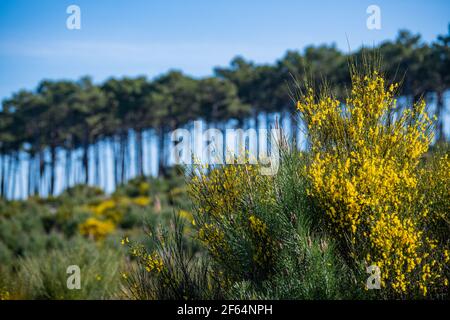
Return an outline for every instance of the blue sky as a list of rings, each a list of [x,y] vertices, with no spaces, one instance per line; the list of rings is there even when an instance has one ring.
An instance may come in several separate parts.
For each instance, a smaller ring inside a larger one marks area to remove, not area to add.
[[[259,63],[270,63],[281,57],[287,49],[302,49],[307,45],[335,42],[340,49],[348,50],[347,37],[351,48],[355,49],[364,44],[369,46],[395,37],[399,29],[404,28],[421,33],[425,41],[431,41],[439,34],[446,33],[450,17],[450,0],[399,0],[393,1],[369,0],[326,1],[204,0],[179,1],[169,0],[45,0],[35,1],[13,0],[0,0],[0,99],[21,88],[33,89],[42,78],[59,79],[76,79],[87,74],[99,82],[111,76],[132,76],[144,74],[151,78],[170,69],[179,69],[191,75],[202,76],[211,74],[213,67],[227,65],[234,56],[240,55]],[[381,9],[382,30],[367,30],[366,25],[366,7],[376,3]],[[67,30],[66,25],[66,7],[76,3],[81,9],[81,30]]]

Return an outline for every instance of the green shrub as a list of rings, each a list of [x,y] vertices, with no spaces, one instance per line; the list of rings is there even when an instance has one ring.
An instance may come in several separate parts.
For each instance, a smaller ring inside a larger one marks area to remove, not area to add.
[[[192,251],[192,245],[188,239],[184,237],[184,222],[176,215],[170,228],[159,226],[158,228],[149,226],[148,238],[152,241],[150,248],[139,242],[129,242],[128,238],[123,239],[123,244],[128,245],[131,255],[134,259],[128,265],[127,271],[123,274],[126,296],[133,299],[153,299],[164,300],[168,299],[183,300],[192,300],[221,298],[219,284],[214,277],[211,277],[211,272],[208,262],[203,255]]]
[[[309,211],[317,209],[309,204],[306,189],[306,179],[302,169],[305,163],[302,154],[287,152],[283,154],[282,165],[277,175],[271,177],[259,175],[258,168],[247,165],[225,166],[214,168],[207,174],[191,176],[190,193],[194,201],[194,235],[189,246],[183,245],[184,227],[177,227],[179,220],[175,223],[175,227],[162,233],[151,232],[150,237],[155,246],[152,250],[142,244],[133,244],[129,250],[137,259],[137,268],[131,268],[127,277],[129,290],[135,298],[170,299],[178,298],[192,299],[222,297],[233,299],[311,299],[346,298],[355,294],[354,275],[341,258],[332,241],[323,232],[320,226],[313,226]],[[196,245],[200,250],[198,254],[203,257],[200,263],[190,262],[189,254]],[[201,254],[205,250],[209,253],[205,256]],[[201,263],[208,263],[208,268],[204,267]],[[219,290],[208,291],[207,287]],[[202,279],[198,283],[192,279]]]
[[[116,298],[119,291],[120,263],[121,259],[120,252],[116,249],[105,247],[98,247],[94,243],[81,239],[74,239],[66,244],[65,249],[53,249],[39,256],[21,258],[17,263],[18,271],[15,277],[19,279],[21,294],[25,299],[99,299]],[[67,268],[72,265],[76,265],[80,267],[81,273],[81,288],[71,290],[67,288],[67,280],[70,275],[66,273]]]

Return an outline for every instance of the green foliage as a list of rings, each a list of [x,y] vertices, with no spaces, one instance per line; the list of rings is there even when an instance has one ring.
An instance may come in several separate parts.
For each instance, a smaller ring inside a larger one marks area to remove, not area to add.
[[[185,300],[200,300],[220,298],[219,283],[211,276],[208,261],[202,254],[195,254],[192,250],[193,246],[184,235],[185,224],[178,215],[173,217],[171,226],[166,227],[160,226],[159,228],[151,227],[148,235],[153,246],[150,250],[141,244],[137,243],[128,243],[128,239],[123,241],[128,245],[132,256],[136,258],[136,264],[130,264],[127,271],[123,276],[126,287],[125,294],[132,299]]]
[[[167,225],[174,210],[169,200],[186,198],[186,195],[173,190],[183,190],[184,181],[182,176],[176,175],[168,179],[140,178],[123,185],[112,195],[107,195],[99,188],[82,185],[78,185],[68,189],[57,197],[40,198],[32,197],[27,200],[13,201],[0,200],[0,299],[103,299],[124,297],[120,285],[120,274],[124,269],[124,252],[120,246],[121,238],[128,236],[144,243],[150,248],[155,247],[152,240],[146,238],[143,228],[145,223],[153,227],[160,223]],[[118,216],[113,229],[103,236],[96,238],[95,234],[84,237],[80,236],[80,229],[89,219],[104,223]],[[66,270],[69,265],[77,265],[81,268],[82,290],[67,290],[66,285],[67,276]],[[157,196],[161,198],[159,211],[153,208],[152,198]]]
[[[261,176],[255,167],[245,165],[209,168],[191,177],[190,192],[194,207],[188,198],[183,172],[178,168],[166,169],[166,133],[199,118],[218,126],[235,119],[241,127],[251,115],[257,127],[259,116],[279,112],[284,116],[292,103],[286,83],[294,74],[304,78],[306,67],[316,76],[326,77],[333,85],[331,92],[335,97],[342,97],[350,83],[346,63],[348,57],[332,46],[307,47],[303,53],[290,51],[273,65],[258,65],[239,57],[228,67],[215,69],[215,77],[195,79],[174,70],[151,81],[143,77],[110,79],[100,85],[94,85],[88,77],[76,81],[42,81],[35,91],[20,91],[4,101],[0,114],[0,298],[82,299],[122,297],[118,276],[119,266],[124,259],[118,246],[121,240],[131,238],[133,244],[122,275],[126,287],[125,296],[137,299],[208,299],[212,298],[247,299],[313,299],[380,298],[375,293],[361,291],[361,280],[367,277],[363,265],[350,260],[343,251],[348,249],[331,234],[324,218],[324,211],[307,191],[311,184],[304,169],[308,155],[284,149],[278,173],[274,177]],[[385,42],[377,49],[385,59],[385,72],[391,75],[398,73],[404,84],[399,94],[416,101],[422,95],[437,95],[438,140],[445,140],[443,134],[444,93],[449,87],[449,36],[441,36],[432,44],[423,43],[419,36],[401,31],[397,40]],[[421,227],[427,235],[449,246],[448,147],[426,155],[419,168],[435,174],[423,176],[416,191],[431,203],[432,222]],[[88,186],[91,162],[95,162],[96,180],[100,180],[98,171],[101,154],[90,160],[103,142],[112,145],[115,192],[109,196],[99,188]],[[143,177],[143,133],[147,129],[158,139],[160,178]],[[5,201],[1,197],[10,197],[15,182],[14,167],[24,151],[29,157],[28,194],[34,194],[25,201]],[[55,198],[56,168],[60,157],[57,151],[71,159],[81,151],[81,171],[77,163],[65,162],[65,185],[70,185],[70,175],[76,171],[75,181],[85,183],[71,187]],[[66,268],[73,263],[81,266],[84,290],[71,292],[65,288]],[[78,234],[88,226],[103,226],[108,232],[101,233],[85,232],[85,238]],[[135,167],[138,177],[127,182],[131,165]],[[135,157],[130,157],[130,137],[134,137]],[[180,212],[181,217],[171,218],[174,211]],[[327,132],[324,137],[329,144],[331,135]],[[142,232],[143,227],[152,231],[146,235]],[[46,199],[37,194],[50,194]],[[444,271],[449,279],[448,265]]]
[[[130,254],[136,258],[137,266],[131,264],[126,276],[128,294],[137,299],[201,299],[219,297],[234,299],[327,299],[346,298],[356,294],[350,289],[355,289],[352,272],[340,257],[332,241],[317,227],[313,228],[310,211],[315,209],[308,204],[305,176],[300,169],[305,163],[302,154],[288,152],[283,155],[282,166],[275,178],[258,176],[249,166],[244,165],[231,169],[227,167],[214,168],[210,173],[199,178],[193,175],[190,188],[195,204],[193,228],[194,235],[188,232],[178,216],[171,220],[171,227],[149,232],[150,246],[134,241],[130,246]],[[239,181],[244,184],[233,185],[228,178]],[[196,247],[200,250],[195,256],[192,249]],[[240,188],[237,193],[231,188]],[[219,201],[217,208],[214,201]]]
[[[63,249],[55,250],[51,250],[42,255],[28,258],[23,258],[17,261],[18,270],[15,276],[19,281],[20,294],[26,299],[104,299],[117,297],[120,273],[119,272],[121,257],[120,251],[110,248],[99,248],[93,243],[87,242],[82,239],[73,239],[65,244]],[[67,287],[67,268],[72,265],[76,265],[80,267],[81,273],[81,288],[78,290],[69,290]]]
[[[29,202],[19,202],[3,203],[0,213],[0,243],[2,243],[3,250],[11,252],[10,254],[4,253],[6,255],[22,256],[30,252],[43,251],[47,246],[48,236],[45,232],[42,218],[46,211],[39,211],[39,207],[31,201]]]
[[[274,177],[260,176],[256,169],[246,165],[215,168],[200,177],[195,175],[191,177],[190,190],[194,203],[193,225],[184,225],[180,216],[171,219],[170,227],[158,230],[150,229],[147,243],[132,241],[128,249],[136,264],[130,264],[125,277],[128,296],[138,299],[207,299],[220,297],[230,299],[340,299],[360,296],[362,291],[356,284],[354,272],[341,257],[333,241],[314,218],[316,209],[310,202],[306,191],[307,181],[303,168],[306,164],[304,155],[296,152],[284,151],[280,169]],[[123,241],[128,244],[128,237]]]
[[[87,184],[92,183],[89,177],[92,148],[95,152],[95,176],[99,181],[99,168],[101,145],[108,144],[114,147],[113,161],[115,186],[123,183],[130,177],[127,167],[134,166],[139,177],[144,175],[143,133],[151,131],[158,138],[159,174],[163,174],[167,166],[167,133],[176,128],[184,127],[194,120],[201,119],[220,127],[235,119],[241,127],[251,116],[257,128],[259,116],[280,113],[282,117],[294,113],[287,83],[293,77],[308,78],[307,69],[314,77],[313,84],[318,85],[323,77],[333,84],[333,94],[342,97],[351,83],[347,67],[347,60],[360,56],[364,50],[345,55],[333,45],[309,46],[303,52],[289,51],[273,64],[258,65],[241,57],[234,58],[229,66],[215,69],[215,76],[197,80],[178,71],[171,71],[152,80],[142,77],[117,79],[112,78],[96,86],[88,76],[75,82],[42,80],[34,91],[21,90],[3,101],[0,113],[0,157],[3,168],[0,172],[0,195],[10,197],[14,178],[9,167],[18,161],[20,152],[28,153],[30,171],[27,184],[27,194],[54,194],[59,151],[64,151],[66,160],[74,159],[74,154],[81,151],[81,170],[74,171],[75,164],[67,160],[64,169],[65,185],[71,185],[70,176],[76,175],[76,180]],[[437,127],[438,140],[445,140],[444,129],[445,100],[443,95],[450,87],[450,42],[448,33],[440,36],[432,43],[424,43],[420,36],[402,30],[395,41],[385,41],[376,49],[385,60],[384,71],[396,81],[403,80],[403,86],[398,95],[417,101],[421,96],[436,98],[436,115],[439,121]],[[130,163],[129,143],[132,136],[135,149],[135,163]],[[295,121],[292,121],[292,133],[296,135]],[[45,160],[50,154],[50,161]]]

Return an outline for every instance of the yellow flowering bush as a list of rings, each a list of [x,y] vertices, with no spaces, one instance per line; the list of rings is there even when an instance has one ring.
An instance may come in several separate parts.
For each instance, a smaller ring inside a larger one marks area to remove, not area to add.
[[[195,225],[195,220],[194,222],[192,213],[186,210],[181,209],[181,210],[178,211],[179,216],[184,219],[190,224]]]
[[[196,204],[200,204],[199,210],[204,213],[217,217],[222,215],[235,213],[242,204],[241,201],[243,199],[244,193],[252,184],[261,183],[264,178],[259,174],[257,166],[246,164],[239,164],[237,165],[230,165],[214,168],[207,173],[201,170],[195,175],[191,179],[188,192]]]
[[[142,207],[145,207],[151,204],[151,200],[150,197],[146,196],[139,196],[135,198],[132,199],[133,203]]]
[[[259,167],[243,161],[243,164],[235,164],[215,167],[210,170],[200,170],[192,176],[189,185],[189,192],[196,208],[194,220],[198,238],[205,246],[216,261],[220,261],[232,268],[237,268],[243,264],[242,260],[246,261],[248,270],[241,270],[237,273],[250,273],[254,275],[272,267],[273,253],[272,247],[273,243],[270,237],[267,224],[263,221],[261,216],[256,216],[254,212],[256,203],[265,203],[273,201],[273,188],[267,187],[272,178],[259,174]],[[241,256],[235,252],[248,250],[248,254]],[[236,242],[240,242],[241,248],[236,248]]]
[[[128,247],[131,258],[127,271],[122,273],[122,277],[126,290],[126,296],[137,299],[156,299],[160,300],[173,299],[180,300],[203,299],[213,299],[219,292],[217,285],[209,276],[208,269],[210,264],[197,252],[190,252],[191,248],[188,241],[184,236],[184,220],[176,214],[171,222],[170,230],[164,226],[150,226],[147,234],[153,243],[151,248],[141,243],[130,241],[127,236],[120,242]]]
[[[107,219],[113,221],[114,223],[118,223],[123,219],[125,209],[124,206],[129,203],[127,198],[120,199],[122,198],[117,198],[111,197],[113,198],[108,198],[103,200],[97,204],[91,205],[89,208],[92,213],[99,219]]]
[[[274,253],[272,249],[275,247],[275,243],[271,239],[270,235],[268,233],[267,228],[267,224],[257,217],[252,214],[249,218],[249,222],[250,234],[255,243],[254,244],[255,248],[255,252],[253,256],[253,259],[259,267],[262,267],[272,263]]]
[[[427,174],[432,181],[438,173],[420,168],[420,163],[432,140],[432,122],[425,111],[425,102],[417,101],[410,109],[398,110],[395,97],[398,84],[387,84],[385,78],[374,68],[363,74],[352,71],[352,88],[346,100],[341,102],[326,91],[318,94],[310,87],[299,97],[297,108],[306,126],[311,148],[310,163],[304,168],[310,181],[309,194],[325,213],[333,232],[350,248],[349,256],[366,265],[377,265],[381,271],[381,287],[397,296],[414,296],[420,294],[426,296],[431,290],[438,291],[448,284],[444,274],[445,264],[435,256],[443,253],[445,245],[430,237],[425,228],[437,213],[433,211],[432,203],[420,189],[420,180]],[[448,193],[448,178],[441,189]],[[446,158],[441,164],[448,169],[449,162]]]
[[[349,293],[356,287],[347,281],[351,276],[337,253],[333,243],[327,236],[312,229],[308,213],[311,208],[307,202],[305,173],[297,173],[305,162],[304,156],[296,152],[291,152],[287,149],[282,149],[279,169],[276,175],[270,176],[260,174],[259,166],[246,163],[204,168],[194,173],[189,182],[189,191],[194,204],[193,213],[195,221],[195,235],[211,258],[211,277],[219,286],[225,296],[243,299],[257,299],[272,298],[283,299],[346,298],[345,292],[340,288],[344,286]]]
[[[113,198],[109,198],[102,201],[95,205],[93,205],[90,207],[92,211],[95,215],[101,216],[105,214],[105,212],[116,207],[116,202]]]
[[[444,242],[449,241],[450,229],[450,195],[448,183],[450,180],[450,161],[448,151],[437,150],[437,155],[427,161],[422,171],[421,178],[419,181],[419,186],[427,200],[430,207],[430,220],[431,224],[427,224],[439,238]]]
[[[108,220],[103,221],[98,219],[94,217],[89,217],[86,221],[79,225],[79,230],[80,234],[93,238],[95,240],[102,240],[108,235],[112,233],[115,229],[115,225],[112,221]]]
[[[138,191],[140,195],[147,195],[149,193],[150,189],[150,184],[148,182],[144,181],[143,181],[139,183],[138,187]]]
[[[209,167],[198,166],[198,172],[193,175],[189,185],[189,193],[198,209],[196,218],[193,221],[197,228],[197,236],[206,246],[210,254],[215,258],[219,260],[224,260],[229,259],[230,252],[225,239],[225,235],[223,229],[223,222],[233,216],[241,205],[242,195],[242,191],[247,180],[243,179],[245,170],[251,171],[253,167],[246,165],[238,166],[232,165],[214,168],[209,171]]]
[[[155,252],[152,254],[148,255],[146,261],[147,265],[146,268],[147,272],[153,272],[151,271],[160,272],[163,270],[164,265],[162,260],[160,256]]]
[[[224,231],[220,230],[218,226],[208,223],[204,223],[198,230],[198,238],[205,243],[208,247],[209,252],[211,253],[213,257],[220,259],[221,258],[225,258],[226,255],[229,254],[229,248],[228,248],[224,238]]]
[[[255,244],[257,247],[254,255],[255,261],[260,264],[264,262],[263,256],[268,257],[269,253],[263,253],[262,245],[267,239],[267,235],[264,231],[264,224],[259,218],[250,214],[248,209],[252,206],[248,202],[250,193],[254,197],[258,196],[266,201],[270,201],[269,188],[263,186],[269,182],[270,177],[259,174],[259,166],[246,163],[214,167],[210,170],[200,170],[192,176],[188,187],[189,193],[197,209],[194,221],[198,231],[197,236],[207,247],[209,251],[215,258],[230,261],[230,247],[225,236],[229,235],[229,227],[240,231],[242,226],[249,226],[250,231],[254,233]]]
[[[10,300],[10,295],[9,291],[5,289],[1,289],[0,292],[0,300]]]
[[[138,261],[144,268],[148,273],[154,273],[156,274],[161,273],[164,269],[164,263],[160,253],[155,250],[148,252],[145,247],[141,244],[130,243],[130,241],[128,237],[121,240],[121,245],[127,245],[130,255],[135,258],[139,260]]]
[[[100,219],[105,219],[110,220],[116,224],[120,223],[129,210],[134,205],[141,207],[148,207],[151,203],[151,198],[147,196],[143,195],[139,195],[135,197],[121,196],[113,196],[109,198],[104,199],[100,202],[89,205],[87,209]]]

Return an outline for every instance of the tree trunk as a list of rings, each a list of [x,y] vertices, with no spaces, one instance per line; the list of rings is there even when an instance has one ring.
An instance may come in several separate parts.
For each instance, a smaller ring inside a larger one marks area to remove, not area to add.
[[[3,167],[4,167],[5,156],[3,155],[1,155],[0,158],[1,162],[0,163],[0,197],[4,197],[4,177],[5,171]]]
[[[84,173],[84,184],[89,184],[89,145],[86,140],[83,144],[83,156],[82,160]]]
[[[31,195],[33,191],[32,183],[32,179],[33,175],[32,174],[33,170],[34,154],[32,154],[30,153],[28,161],[28,166],[27,189],[27,193],[26,195],[27,197]]]
[[[123,183],[125,180],[125,161],[126,149],[125,151],[126,146],[126,142],[125,137],[126,137],[125,133],[122,133],[120,139],[120,154],[121,166],[120,171],[121,175],[120,178],[120,183]]]
[[[57,146],[53,145],[50,147],[51,161],[50,165],[51,167],[50,187],[49,195],[54,195],[55,190],[56,174],[56,147]]]
[[[40,150],[39,155],[39,178],[37,182],[37,190],[36,194],[40,195],[41,193],[41,186],[42,180],[44,176],[45,170],[45,158],[44,151],[42,150]]]
[[[102,153],[103,164],[102,166],[104,179],[103,180],[104,185],[103,186],[103,187],[105,190],[108,185],[109,179],[109,174],[108,170],[109,166],[108,165],[106,151],[107,153],[108,143],[108,142],[105,138],[103,146],[103,155]]]
[[[158,146],[158,176],[164,176],[165,172],[164,153],[164,145],[165,145],[164,141],[165,139],[164,130],[162,127],[159,129],[158,138],[159,139]]]
[[[38,195],[39,193],[40,172],[40,170],[36,170],[35,169],[33,181],[33,195]],[[40,156],[41,158],[40,151],[36,157],[35,156],[34,163],[35,161],[34,168],[37,169],[35,168],[40,168],[40,161],[41,163]]]
[[[119,181],[119,170],[118,172],[119,166],[119,157],[117,143],[118,138],[117,137],[112,139],[112,143],[113,159],[114,182],[115,185],[113,186],[115,187],[118,185]]]
[[[259,142],[260,138],[259,133],[259,127],[258,110],[256,109],[255,108],[253,117],[254,123],[254,128],[256,132],[256,156],[255,154],[256,159],[258,159],[259,149]]]
[[[144,175],[143,168],[143,146],[142,129],[141,131],[140,129],[136,131],[136,165],[137,175],[141,177]]]
[[[95,171],[94,175],[95,179],[94,181],[95,185],[100,186],[100,163],[99,146],[99,142],[97,142],[94,146],[95,167]]]
[[[14,154],[11,158],[11,199],[14,199],[15,195],[16,183],[16,175],[18,167],[18,158],[17,154]]]
[[[13,177],[12,176],[13,171],[12,169],[13,161],[13,157],[12,155],[8,157],[7,177],[5,194],[7,198],[10,197],[9,191],[11,190],[11,186]]]
[[[72,168],[71,154],[71,150],[69,149],[66,150],[65,161],[65,186],[66,188],[70,187],[70,179]]]
[[[9,156],[5,156],[3,160],[3,167],[4,177],[2,183],[2,193],[5,198],[8,198],[8,192],[9,174]]]
[[[445,106],[444,103],[443,92],[438,90],[437,95],[437,104],[436,108],[437,126],[436,131],[437,137],[436,137],[438,142],[442,142],[445,141],[444,126],[443,124],[444,120],[443,118]]]
[[[299,127],[300,125],[299,120],[298,113],[294,111],[292,114],[290,119],[291,123],[291,127],[292,143],[293,150],[298,150],[299,148],[299,141],[298,143],[299,137]]]

